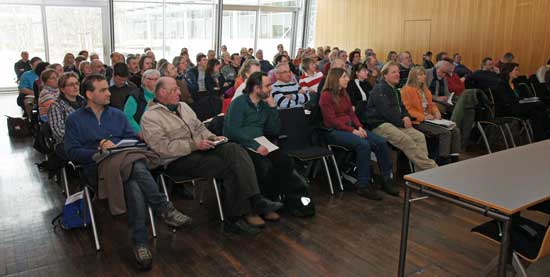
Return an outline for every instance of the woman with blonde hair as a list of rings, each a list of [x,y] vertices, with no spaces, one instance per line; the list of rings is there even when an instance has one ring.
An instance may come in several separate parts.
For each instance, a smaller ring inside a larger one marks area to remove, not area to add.
[[[63,60],[63,68],[64,72],[73,72],[77,71],[77,69],[75,63],[75,56],[71,53],[66,53]]]
[[[370,183],[371,173],[370,168],[371,152],[375,152],[380,169],[382,182],[381,186],[386,193],[397,196],[399,194],[399,190],[392,179],[392,163],[389,157],[389,150],[387,141],[383,138],[363,128],[362,124],[359,120],[353,109],[351,101],[346,90],[350,79],[346,70],[341,68],[330,69],[320,97],[320,108],[322,113],[324,126],[334,129],[326,134],[327,143],[343,146],[355,152],[358,175],[358,181],[356,184],[356,192],[363,197],[374,200],[381,200],[382,196],[379,192],[374,184]]]
[[[425,120],[436,120],[441,119],[441,114],[437,106],[432,100],[432,95],[426,83],[426,75],[424,67],[416,66],[410,70],[406,84],[401,90],[401,98],[412,120],[413,127],[428,136],[437,137],[439,142],[438,151],[438,164],[447,164],[451,159],[457,159],[461,150],[461,138],[459,129],[455,127],[450,128],[448,127],[428,122]]]

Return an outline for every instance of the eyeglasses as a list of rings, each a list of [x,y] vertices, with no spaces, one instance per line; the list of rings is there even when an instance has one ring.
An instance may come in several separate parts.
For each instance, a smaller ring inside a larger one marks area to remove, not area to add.
[[[71,83],[67,83],[66,82],[65,87],[79,87],[80,83],[78,82],[73,82]]]
[[[152,78],[146,77],[148,78],[144,78],[150,81],[156,81],[160,78]]]

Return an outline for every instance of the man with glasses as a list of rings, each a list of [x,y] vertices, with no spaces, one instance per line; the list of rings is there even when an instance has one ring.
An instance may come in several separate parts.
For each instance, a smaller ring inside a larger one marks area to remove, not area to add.
[[[129,121],[132,128],[137,135],[137,136],[141,141],[143,139],[141,131],[140,123],[142,115],[147,110],[147,105],[154,97],[154,91],[156,83],[160,77],[160,71],[153,69],[149,69],[143,73],[141,81],[141,86],[131,92],[124,106],[124,113]]]
[[[223,224],[233,232],[253,235],[258,233],[265,223],[258,215],[268,214],[282,207],[281,203],[267,200],[261,196],[252,162],[245,149],[234,143],[215,144],[227,138],[217,136],[209,131],[186,103],[180,101],[180,91],[174,79],[169,77],[161,77],[157,83],[155,90],[155,100],[150,102],[142,120],[143,134],[145,140],[152,150],[159,154],[168,174],[172,176],[177,176],[184,173],[193,177],[208,178],[219,178],[223,180],[223,206],[228,219]]]
[[[301,89],[298,83],[292,81],[292,74],[289,67],[288,63],[280,63],[275,67],[276,75],[276,82],[272,86],[272,95],[277,105],[278,109],[285,109],[297,107],[302,107],[310,99],[309,95],[305,89]]]

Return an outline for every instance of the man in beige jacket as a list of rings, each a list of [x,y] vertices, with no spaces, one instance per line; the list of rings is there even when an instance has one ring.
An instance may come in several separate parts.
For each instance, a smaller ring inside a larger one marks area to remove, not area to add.
[[[149,103],[147,111],[143,115],[141,123],[144,139],[151,149],[160,155],[168,175],[176,176],[183,174],[187,176],[206,178],[218,178],[223,180],[224,194],[224,209],[229,218],[226,222],[230,230],[240,233],[256,234],[265,223],[257,214],[262,215],[267,219],[274,218],[275,211],[281,208],[282,204],[278,202],[273,202],[261,196],[252,161],[243,148],[233,143],[224,143],[216,145],[218,141],[227,140],[223,137],[218,137],[209,131],[186,103],[179,101],[180,97],[179,88],[173,78],[163,77],[156,84],[154,100]]]

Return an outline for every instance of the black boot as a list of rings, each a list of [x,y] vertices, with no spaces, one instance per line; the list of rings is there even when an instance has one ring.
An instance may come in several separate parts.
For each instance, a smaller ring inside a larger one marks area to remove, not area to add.
[[[384,191],[389,194],[393,196],[399,196],[399,188],[397,184],[396,184],[390,174],[382,177],[382,182],[381,186]]]
[[[357,194],[368,199],[375,200],[381,200],[384,198],[383,197],[379,192],[376,187],[371,184],[370,184],[366,187],[360,187],[356,189]]]

